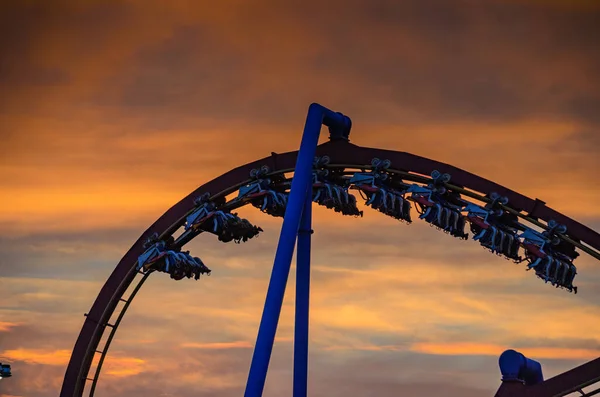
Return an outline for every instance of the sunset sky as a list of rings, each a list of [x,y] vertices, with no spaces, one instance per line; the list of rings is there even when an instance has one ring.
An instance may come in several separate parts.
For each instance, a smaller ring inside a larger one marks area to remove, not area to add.
[[[4,0],[0,8],[0,361],[12,364],[14,377],[0,381],[0,397],[55,397],[59,392],[68,359],[87,312],[114,266],[145,229],[175,203],[202,184],[232,168],[270,154],[297,149],[308,105],[315,101],[353,118],[352,143],[414,153],[458,166],[534,198],[600,231],[600,23],[600,4],[596,1],[289,0],[65,1]],[[579,295],[552,288],[514,264],[485,252],[476,242],[455,240],[420,221],[408,226],[370,210],[360,221],[315,207],[309,393],[316,397],[366,396],[491,397],[501,381],[496,359],[504,349],[515,348],[541,362],[548,378],[600,355],[600,264],[586,255],[577,260]],[[163,274],[153,275],[133,303],[113,343],[99,383],[97,397],[234,397],[243,393],[281,222],[247,207],[239,213],[264,229],[264,234],[244,245],[222,244],[212,235],[198,237],[188,247],[214,271],[211,277],[175,282]],[[294,276],[292,271],[264,397],[291,396]]]

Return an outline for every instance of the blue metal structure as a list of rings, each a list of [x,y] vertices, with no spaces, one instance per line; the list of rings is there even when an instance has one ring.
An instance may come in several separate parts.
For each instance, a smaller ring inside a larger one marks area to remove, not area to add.
[[[307,397],[308,365],[309,329],[310,276],[310,261],[312,226],[312,196],[307,194],[300,224],[300,228],[298,233],[296,279],[295,320],[294,347],[294,356],[293,397]]]
[[[4,364],[0,363],[0,379],[5,378],[11,377],[12,375],[11,370],[11,366],[7,364]]]
[[[294,397],[306,397],[308,330],[308,279],[310,275],[310,237],[311,213],[308,209],[312,204],[312,170],[321,128],[323,124],[329,127],[332,140],[341,139],[347,140],[351,127],[351,120],[340,113],[336,113],[314,102],[309,107],[308,113],[297,159],[289,196],[264,307],[245,391],[245,397],[261,397],[263,392],[290,269],[294,250],[301,224],[303,228],[301,236],[298,240],[297,266],[300,272],[297,284],[301,300],[296,303],[296,321],[294,373]]]
[[[499,365],[501,372],[503,382],[510,382],[512,381],[521,382],[528,386],[538,384],[544,381],[541,364],[534,360],[527,358],[523,354],[513,350],[506,350],[499,358]]]

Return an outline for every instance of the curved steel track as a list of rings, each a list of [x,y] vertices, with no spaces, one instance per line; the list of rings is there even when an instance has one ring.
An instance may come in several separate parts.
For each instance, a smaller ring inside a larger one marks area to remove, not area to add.
[[[143,242],[156,232],[162,239],[172,235],[184,224],[186,215],[194,209],[194,199],[204,193],[211,193],[213,198],[223,197],[234,192],[249,181],[248,177],[251,170],[267,164],[272,174],[293,172],[298,151],[279,154],[273,153],[269,156],[236,168],[201,186],[172,207],[142,234],[117,265],[102,288],[85,319],[66,371],[60,397],[78,397],[83,395],[86,381],[92,381],[89,395],[93,395],[104,360],[117,329],[130,304],[149,274],[145,274],[127,299],[122,298],[138,274],[135,266],[137,259],[144,251]],[[328,142],[317,147],[317,156],[329,155],[331,167],[361,170],[369,167],[372,158],[390,159],[392,166],[391,172],[401,174],[403,179],[426,184],[432,179],[427,176],[434,170],[451,174],[452,180],[448,187],[466,196],[482,201],[488,201],[485,195],[495,192],[510,199],[507,210],[540,227],[545,227],[545,223],[554,220],[567,227],[567,236],[560,236],[595,258],[600,259],[600,234],[580,223],[548,207],[540,199],[532,199],[486,179],[450,165],[408,153],[362,147],[341,140]],[[96,353],[101,355],[92,379],[87,377]],[[114,323],[109,323],[119,302],[125,303]],[[97,349],[107,326],[111,329],[103,348]],[[182,246],[189,241],[184,239],[177,242]]]

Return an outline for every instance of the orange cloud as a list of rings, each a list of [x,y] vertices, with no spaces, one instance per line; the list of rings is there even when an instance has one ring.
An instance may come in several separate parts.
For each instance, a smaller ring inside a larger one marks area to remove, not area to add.
[[[498,356],[508,347],[485,343],[415,343],[410,348],[411,351],[420,353],[438,355],[485,355]],[[588,349],[575,349],[555,347],[521,347],[517,349],[527,356],[536,359],[559,359],[582,360],[590,360],[600,357],[600,350]]]
[[[323,326],[345,329],[378,331],[392,331],[396,332],[406,329],[402,324],[391,320],[380,311],[374,311],[365,306],[347,303],[339,306],[333,306],[318,308],[314,310],[311,316],[315,322]]]
[[[15,349],[0,352],[0,356],[4,357],[8,360],[13,361],[19,361],[31,364],[37,364],[53,366],[65,366],[68,362],[72,352],[68,350],[53,350],[31,349]],[[136,375],[146,370],[146,361],[141,359],[130,357],[123,357],[112,355],[108,355],[104,367],[104,373],[117,377],[124,377]]]
[[[11,329],[20,325],[20,323],[8,322],[6,322],[0,321],[0,332],[9,332]]]
[[[140,374],[141,373],[148,369],[147,363],[145,360],[136,358],[128,357],[116,357],[109,355],[106,360],[106,363],[103,370],[106,374],[111,375],[115,377],[126,377]]]
[[[396,345],[372,345],[365,344],[361,345],[338,345],[328,346],[323,348],[324,351],[403,351],[407,350],[406,346]]]
[[[435,355],[462,356],[482,355],[487,356],[498,356],[510,347],[487,343],[481,343],[461,342],[459,343],[417,343],[405,345],[385,345],[363,344],[336,345],[324,347],[323,350],[330,351],[408,351],[424,354]],[[577,360],[591,360],[600,357],[600,350],[590,349],[578,349],[554,347],[519,347],[517,350],[529,357],[535,359],[554,359]]]
[[[0,210],[0,221],[15,232],[71,230],[75,227],[79,230],[139,225],[140,229],[152,222],[168,208],[198,186],[237,166],[264,156],[271,150],[279,151],[296,149],[297,143],[276,139],[277,131],[272,127],[260,127],[262,139],[248,143],[236,138],[248,130],[235,125],[205,131],[199,136],[195,130],[178,131],[166,130],[159,134],[141,137],[135,135],[98,146],[98,140],[109,131],[102,130],[79,139],[78,148],[57,148],[49,154],[47,146],[53,141],[52,136],[42,137],[27,145],[28,153],[20,154],[18,166],[11,162],[0,165],[0,174],[4,174],[0,196],[5,204]],[[600,192],[596,186],[588,183],[585,169],[593,168],[593,158],[565,150],[550,156],[539,155],[561,140],[572,139],[581,127],[573,123],[558,123],[533,120],[492,125],[469,121],[441,124],[434,123],[417,126],[388,125],[369,128],[369,141],[361,139],[362,129],[355,131],[358,141],[376,147],[404,150],[446,162],[496,181],[531,197],[539,197],[558,210],[575,218],[600,216],[600,211],[594,203]],[[179,148],[196,146],[210,146],[214,149],[185,159],[187,167],[198,169],[194,174],[181,173]],[[535,179],[522,177],[520,158],[532,158],[527,171],[536,175]],[[535,153],[525,152],[512,144],[514,139],[521,139],[522,144],[539,147]],[[454,138],[443,145],[431,145],[441,133]],[[75,149],[87,158],[85,163],[64,154]],[[323,211],[317,215],[337,223],[338,214]],[[47,125],[31,126],[30,134],[42,134]],[[168,166],[156,168],[152,159],[156,154]],[[408,144],[399,138],[408,134],[412,137]],[[485,140],[469,138],[477,134],[488,136]],[[136,168],[127,167],[133,157]],[[268,147],[257,142],[273,142]],[[37,158],[51,159],[42,164]],[[361,220],[363,226],[372,215]],[[267,219],[262,222],[274,222],[278,220]],[[97,154],[101,149],[106,157]]]
[[[67,364],[71,355],[71,351],[67,350],[41,350],[19,349],[7,350],[2,352],[1,354],[11,360],[16,361],[20,361],[32,364],[39,364],[57,366],[62,366]]]
[[[180,345],[183,348],[188,348],[208,350],[238,349],[248,349],[254,347],[251,343],[244,341],[237,341],[233,342],[199,343],[184,343]]]

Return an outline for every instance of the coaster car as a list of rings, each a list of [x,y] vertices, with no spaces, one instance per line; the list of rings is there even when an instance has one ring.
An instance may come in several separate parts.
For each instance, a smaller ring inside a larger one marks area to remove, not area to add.
[[[146,251],[138,258],[137,269],[146,272],[154,270],[161,272],[168,273],[172,279],[180,280],[185,277],[190,278],[194,277],[197,281],[202,274],[210,274],[211,270],[197,257],[192,257],[188,251],[182,252],[168,249],[165,241],[159,241],[148,247]]]
[[[356,197],[348,192],[349,187],[348,183],[339,172],[325,168],[329,163],[329,157],[324,156],[315,158],[313,165],[313,202],[331,209],[344,215],[355,216],[361,216],[364,214],[357,207]]]
[[[468,235],[465,231],[465,220],[461,212],[466,203],[457,195],[450,194],[443,184],[450,181],[450,175],[441,173],[435,169],[431,175],[433,182],[426,186],[421,186],[414,184],[409,187],[407,192],[411,194],[411,198],[420,208],[420,214],[419,218],[422,219],[441,230],[455,237],[462,239],[467,239]]]
[[[279,191],[274,188],[274,179],[268,177],[269,169],[266,165],[258,169],[253,169],[250,174],[250,177],[253,181],[239,189],[238,200],[248,200],[255,207],[259,209],[263,212],[272,216],[279,217],[283,217],[286,209],[289,194],[284,191]]]
[[[355,173],[350,180],[349,183],[357,189],[366,201],[366,205],[386,215],[408,223],[412,222],[410,214],[411,206],[409,201],[404,198],[405,191],[400,191],[390,186],[391,178],[387,170],[392,165],[389,160],[381,160],[374,158],[371,163],[372,167],[372,171],[368,172]],[[402,184],[406,189],[409,186]]]
[[[492,201],[484,207],[470,203],[463,210],[467,212],[467,219],[471,226],[471,230],[473,234],[473,239],[492,252],[519,263],[523,260],[519,255],[520,241],[517,237],[516,218],[501,208],[499,204],[506,205],[509,200],[505,197],[500,197],[497,193],[492,193],[490,197]]]
[[[578,254],[574,255],[568,255],[558,249],[560,246],[560,239],[555,233],[565,233],[567,228],[563,225],[558,225],[555,221],[550,221],[548,225],[548,230],[541,232],[528,228],[518,236],[522,239],[521,244],[525,250],[526,256],[529,263],[527,270],[533,269],[538,277],[558,288],[562,288],[566,289],[570,292],[577,293],[577,287],[572,285],[577,272],[576,266],[572,263]]]
[[[237,216],[237,214],[218,210],[215,203],[209,200],[209,196],[206,194],[196,200],[197,209],[186,218],[185,230],[194,232],[203,231],[217,235],[219,240],[225,242],[235,241],[236,243],[245,242],[254,237],[263,231],[261,228],[253,225],[248,221]]]

